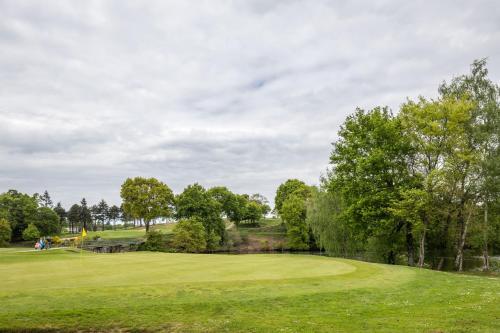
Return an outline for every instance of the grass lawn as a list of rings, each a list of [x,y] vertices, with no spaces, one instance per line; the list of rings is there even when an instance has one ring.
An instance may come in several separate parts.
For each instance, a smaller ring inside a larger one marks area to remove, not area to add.
[[[22,252],[18,249],[0,250],[0,330],[27,330],[40,329],[60,331],[109,331],[239,332],[500,332],[500,278],[494,277],[464,275],[314,256],[269,254],[247,255],[218,255],[135,252],[112,254],[79,253],[68,250],[55,250],[43,252]]]

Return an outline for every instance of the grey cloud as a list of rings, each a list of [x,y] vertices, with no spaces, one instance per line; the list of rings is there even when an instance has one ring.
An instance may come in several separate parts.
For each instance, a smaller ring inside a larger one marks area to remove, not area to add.
[[[452,1],[403,3],[394,1],[367,2],[307,1],[200,1],[195,4],[185,1],[61,1],[40,2],[5,0],[0,2],[0,190],[15,188],[29,192],[48,190],[67,206],[84,196],[92,202],[103,197],[114,203],[119,203],[119,187],[124,178],[138,175],[159,177],[178,192],[195,180],[207,186],[224,184],[239,192],[261,192],[272,200],[276,186],[291,176],[314,184],[327,166],[332,142],[343,119],[357,107],[369,108],[387,104],[396,111],[406,97],[435,96],[438,84],[443,80],[467,71],[473,59],[488,56],[491,77],[498,81],[500,74],[500,8],[495,1]]]

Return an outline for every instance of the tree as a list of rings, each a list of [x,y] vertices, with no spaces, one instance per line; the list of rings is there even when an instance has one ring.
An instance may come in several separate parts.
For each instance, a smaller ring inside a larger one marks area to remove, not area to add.
[[[105,229],[105,224],[108,219],[109,211],[108,213],[109,209],[108,205],[104,199],[100,199],[102,200],[96,205],[91,206],[91,212],[93,216],[93,218],[96,222],[96,228],[98,223],[102,224],[101,225],[101,230],[104,231]]]
[[[38,208],[36,213],[32,222],[37,228],[41,236],[47,236],[59,234],[61,230],[61,226],[59,217],[56,212],[50,208],[44,206]]]
[[[33,241],[38,239],[39,237],[40,239],[40,233],[38,229],[35,225],[35,224],[32,223],[28,225],[28,226],[23,232],[22,236],[24,240],[29,241]]]
[[[453,151],[451,169],[458,179],[459,199],[457,222],[460,230],[457,245],[456,266],[461,271],[463,260],[463,251],[468,228],[468,214],[466,210],[478,210],[478,204],[482,205],[483,221],[483,257],[487,267],[488,255],[488,223],[490,216],[494,222],[496,217],[488,215],[488,206],[495,205],[500,193],[500,186],[498,162],[500,158],[499,146],[500,138],[500,88],[488,78],[488,71],[486,67],[486,59],[474,60],[469,74],[456,77],[449,83],[443,83],[438,90],[444,98],[459,100],[464,100],[472,105],[469,109],[462,128],[462,134],[457,141],[458,148]]]
[[[137,177],[133,179],[129,178],[122,184],[121,191],[121,197],[123,201],[123,208],[126,213],[138,219],[143,219],[147,233],[149,230],[150,222],[155,219],[162,217],[166,218],[172,215],[172,207],[174,199],[171,189],[165,184],[154,178],[149,178]]]
[[[303,197],[299,195],[292,195],[287,197],[285,201],[282,204],[281,211],[281,215],[285,223],[287,230],[287,236],[288,244],[291,249],[304,250],[309,248],[309,239],[308,228],[306,222],[306,203]]]
[[[0,218],[0,247],[3,247],[8,246],[9,242],[10,242],[11,238],[12,231],[10,225],[6,219],[4,218]]]
[[[199,184],[196,183],[185,188],[183,192],[176,197],[176,215],[177,219],[196,217],[202,221],[206,234],[207,239],[212,230],[224,241],[225,226],[221,217],[222,211],[222,205],[217,201]]]
[[[266,197],[258,193],[254,193],[256,194],[251,195],[249,199],[251,201],[255,202],[259,204],[261,208],[262,215],[265,216],[271,211],[271,209],[269,205],[269,202]]]
[[[10,190],[7,192],[0,194],[0,217],[6,218],[10,225],[12,232],[12,241],[18,241],[22,240],[22,233],[27,227],[30,220],[33,220],[37,210],[38,204],[36,198],[19,192],[15,190]]]
[[[249,201],[247,202],[245,211],[244,220],[248,220],[252,223],[256,223],[257,222],[261,219],[263,215],[264,209],[258,202],[253,201]]]
[[[108,220],[112,221],[113,223],[113,229],[115,229],[116,225],[116,220],[118,220],[119,219],[121,215],[121,211],[120,207],[114,205],[110,207],[108,211],[108,217],[107,215]]]
[[[310,190],[308,186],[304,182],[297,179],[289,179],[280,185],[277,190],[275,198],[275,209],[278,214],[281,215],[281,209],[284,202],[289,196],[294,195],[301,197],[305,199],[309,196]]]
[[[93,225],[93,221],[90,209],[88,208],[87,203],[85,198],[82,198],[80,207],[79,211],[80,215],[79,217],[79,221],[82,227],[86,230],[92,230],[90,229]]]
[[[412,201],[424,210],[418,213],[422,220],[418,222],[420,230],[419,253],[419,267],[424,266],[426,237],[427,231],[433,221],[444,220],[447,224],[451,219],[442,217],[432,204],[439,201],[443,201],[441,207],[448,209],[443,214],[452,214],[450,203],[454,200],[446,193],[445,186],[447,173],[446,168],[450,166],[451,156],[455,150],[460,139],[464,122],[473,105],[466,101],[447,98],[434,101],[428,101],[421,97],[418,102],[409,101],[402,106],[399,116],[403,127],[405,136],[409,139],[413,149],[410,170],[419,180],[422,191],[416,196],[414,191],[409,191],[403,203],[396,210],[400,218],[405,219],[405,215],[416,224],[415,216],[412,211],[412,205],[407,204]],[[449,226],[445,225],[442,229],[446,233]],[[405,204],[407,209],[405,214],[402,208]],[[441,246],[445,249],[448,245],[444,242]],[[420,198],[425,198],[424,202]],[[447,239],[446,235],[443,239]]]
[[[68,218],[70,232],[75,232],[82,223],[81,222],[81,215],[82,217],[81,211],[81,207],[77,204],[73,204],[70,208],[67,214],[67,220]]]
[[[60,202],[59,201],[53,209],[59,217],[61,225],[66,225],[67,217],[67,213],[65,209],[62,206]]]
[[[328,175],[327,183],[328,191],[339,194],[345,208],[341,217],[349,224],[360,241],[364,243],[371,239],[370,244],[374,245],[373,250],[383,257],[386,262],[394,264],[402,243],[406,241],[407,254],[410,261],[413,255],[413,241],[411,225],[402,221],[389,210],[391,203],[400,198],[403,190],[407,188],[412,188],[417,181],[410,173],[406,163],[411,157],[412,152],[410,142],[403,134],[403,129],[400,121],[392,115],[388,109],[378,107],[367,112],[358,108],[355,113],[347,118],[339,132],[339,139],[335,144],[330,158],[332,169]]]
[[[232,215],[234,215],[234,212],[237,208],[237,202],[235,194],[230,191],[225,187],[220,186],[211,188],[207,191],[208,195],[220,204],[221,210],[224,215],[229,218]]]
[[[53,204],[53,203],[49,194],[47,190],[45,190],[43,195],[39,197],[40,203],[42,206],[52,208]]]
[[[235,201],[236,203],[234,208],[230,213],[229,217],[231,221],[232,221],[236,224],[237,228],[241,222],[246,219],[247,215],[247,207],[249,200],[247,196],[245,195],[241,195],[237,194],[239,195],[235,195]]]
[[[185,252],[200,252],[205,250],[207,245],[206,238],[206,233],[202,222],[200,218],[196,217],[194,217],[187,219],[181,219],[175,226],[173,230],[173,243],[174,247],[180,251]],[[213,231],[209,234],[215,235]]]
[[[329,192],[324,188],[312,188],[311,196],[307,203],[307,208],[306,221],[312,232],[320,249],[324,248],[329,255],[336,256],[353,257],[362,247],[346,220],[342,216],[343,208],[342,200],[339,194]]]

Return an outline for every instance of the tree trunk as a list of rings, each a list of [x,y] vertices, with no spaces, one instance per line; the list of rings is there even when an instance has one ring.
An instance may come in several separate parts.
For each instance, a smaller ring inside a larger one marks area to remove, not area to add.
[[[144,223],[146,231],[146,233],[149,232],[150,221],[146,221],[145,219]]]
[[[425,245],[426,233],[426,229],[424,225],[424,229],[422,235],[420,239],[419,250],[419,256],[418,267],[422,268],[424,266],[425,254]]]
[[[406,222],[406,236],[407,250],[408,266],[414,266],[414,241],[412,231],[412,227],[411,223]]]
[[[488,208],[486,200],[485,202],[484,220],[483,233],[484,240],[483,247],[483,266],[482,270],[487,272],[490,268],[489,262],[488,245]]]
[[[465,243],[469,221],[472,213],[472,208],[469,213],[467,218],[463,224],[463,231],[462,231],[457,250],[457,256],[455,261],[455,265],[457,269],[459,272],[463,271],[463,251]]]

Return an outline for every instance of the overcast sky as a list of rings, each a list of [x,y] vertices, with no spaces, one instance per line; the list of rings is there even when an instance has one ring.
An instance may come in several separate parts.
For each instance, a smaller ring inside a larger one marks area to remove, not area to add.
[[[225,185],[237,193],[262,193],[272,201],[276,187],[288,178],[298,178],[315,185],[328,164],[331,145],[344,118],[357,107],[369,108],[388,104],[395,112],[406,98],[421,95],[435,98],[437,87],[442,80],[468,72],[470,63],[476,58],[489,57],[490,77],[498,83],[500,78],[500,4],[496,1],[368,1],[341,4],[337,1],[122,1],[0,1],[0,193],[12,188],[30,193],[48,190],[55,201],[61,201],[66,207],[84,197],[92,204],[101,198],[119,204],[119,188],[125,178],[136,176],[156,177],[169,185],[176,193],[195,181],[205,186]]]

